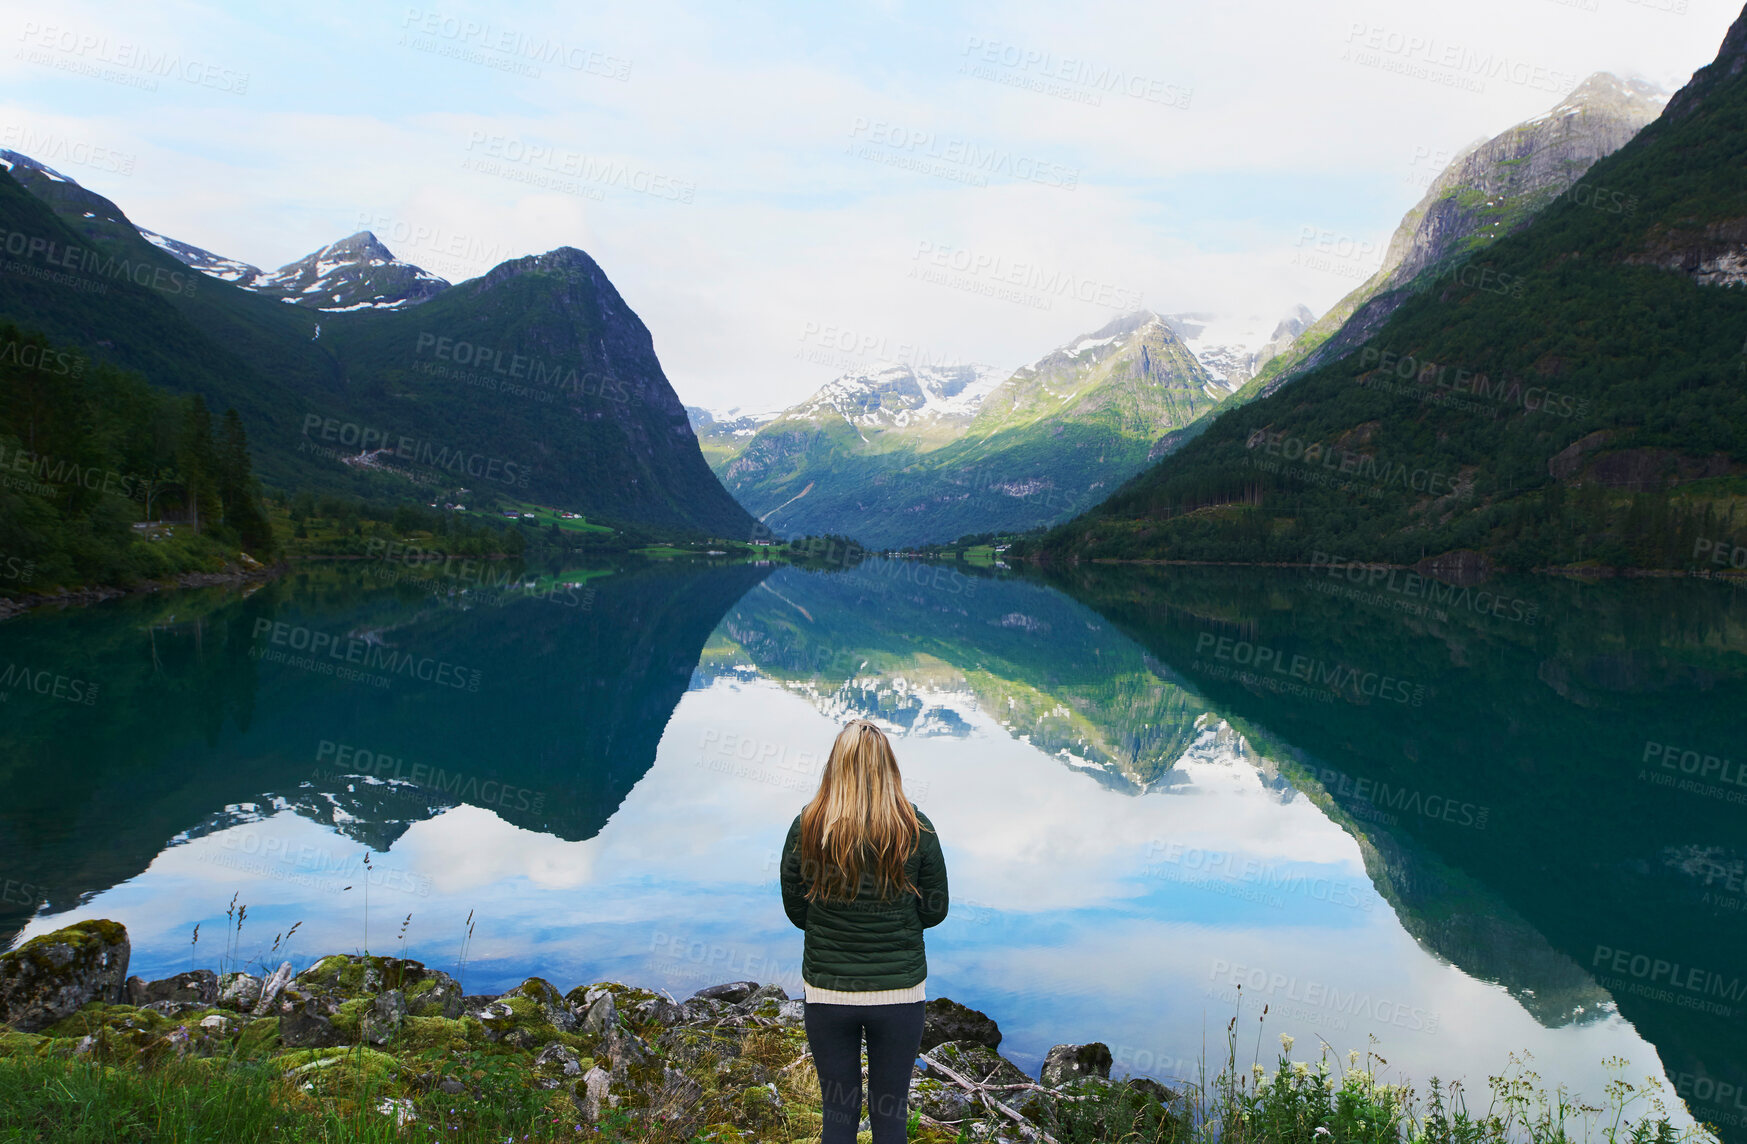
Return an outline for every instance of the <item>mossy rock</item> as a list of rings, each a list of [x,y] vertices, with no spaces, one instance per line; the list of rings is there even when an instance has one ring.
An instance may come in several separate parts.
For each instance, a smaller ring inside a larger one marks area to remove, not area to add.
[[[0,1058],[15,1056],[37,1055],[48,1039],[38,1034],[17,1031],[4,1026],[0,1026]]]
[[[91,1002],[113,1003],[123,998],[131,948],[124,925],[110,920],[89,920],[32,939],[16,949],[0,955],[0,1022],[24,1032],[35,1032],[56,1023]]]
[[[373,1000],[366,998],[356,998],[344,1001],[329,1019],[333,1026],[342,1033],[349,1043],[359,1040],[361,1023],[364,1015],[372,1008]]]
[[[247,1056],[273,1052],[280,1047],[279,1028],[279,1017],[267,1017],[254,1020],[242,1028],[237,1035],[237,1047],[239,1052]]]
[[[410,1016],[405,1019],[397,1047],[409,1051],[436,1050],[463,1051],[483,1040],[482,1028],[476,1020],[471,1022],[471,1038],[468,1019],[450,1019],[442,1017],[426,1017]]]

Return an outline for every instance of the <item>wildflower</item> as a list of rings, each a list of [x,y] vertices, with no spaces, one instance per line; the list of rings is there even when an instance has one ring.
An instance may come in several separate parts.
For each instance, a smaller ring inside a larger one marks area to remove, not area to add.
[[[1281,1033],[1279,1037],[1283,1052],[1289,1054],[1292,1050],[1294,1042],[1294,1038],[1287,1034]]]
[[[1314,1135],[1319,1136],[1332,1136],[1330,1130],[1324,1126],[1318,1126],[1315,1130]]]
[[[1293,1069],[1294,1075],[1300,1078],[1307,1078],[1309,1073],[1308,1066],[1305,1062],[1293,1062]]]
[[[1359,1054],[1357,1050],[1349,1050],[1348,1057],[1349,1066],[1356,1067],[1358,1062]]]

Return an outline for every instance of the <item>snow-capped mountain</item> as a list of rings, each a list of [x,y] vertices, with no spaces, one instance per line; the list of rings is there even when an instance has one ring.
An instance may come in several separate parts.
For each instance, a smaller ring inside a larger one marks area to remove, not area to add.
[[[369,231],[362,231],[271,272],[135,225],[140,235],[181,262],[205,274],[281,301],[327,312],[405,308],[428,300],[449,287],[449,281],[398,258]]]
[[[76,181],[24,154],[6,149],[0,149],[0,165],[9,171],[19,166],[38,172],[53,181],[77,185]]]
[[[252,287],[264,274],[259,268],[239,260],[218,255],[199,247],[177,240],[142,227],[135,227],[143,237],[187,265],[210,276],[246,287]]]
[[[284,301],[330,312],[369,309],[395,309],[415,305],[437,295],[450,285],[445,279],[399,259],[369,231],[362,231],[243,285],[251,291],[277,296]]]
[[[1236,316],[1196,312],[1165,315],[1164,319],[1194,356],[1201,362],[1213,379],[1207,393],[1217,399],[1237,390],[1291,343],[1317,316],[1301,303],[1279,320],[1270,320],[1259,314]]]
[[[990,393],[1010,376],[1011,370],[983,365],[928,366],[894,365],[842,375],[820,389],[811,398],[783,413],[783,418],[832,421],[842,419],[862,431],[968,425]]]

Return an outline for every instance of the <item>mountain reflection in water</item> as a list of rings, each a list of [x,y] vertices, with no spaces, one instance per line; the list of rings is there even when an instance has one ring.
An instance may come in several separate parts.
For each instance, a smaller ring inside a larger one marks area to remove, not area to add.
[[[136,972],[148,977],[205,964],[233,893],[250,905],[246,958],[301,920],[293,961],[385,941],[407,915],[406,954],[454,970],[468,911],[478,919],[465,986],[489,992],[538,972],[561,986],[610,977],[683,991],[743,976],[799,989],[800,937],[780,914],[774,852],[844,717],[871,716],[896,734],[907,788],[940,828],[953,878],[953,916],[930,936],[930,989],[996,1015],[1013,1058],[1034,1067],[1051,1043],[1100,1039],[1129,1071],[1192,1077],[1241,1002],[1244,1026],[1269,1005],[1265,1031],[1362,1051],[1373,1033],[1403,1075],[1483,1078],[1528,1048],[1543,1078],[1598,1096],[1613,1054],[1678,1085],[1696,1113],[1736,1136],[1747,1069],[1742,1005],[1743,788],[1721,781],[1747,709],[1743,595],[1713,583],[1508,581],[1428,606],[1294,571],[1081,569],[1051,585],[1019,578],[915,577],[877,560],[847,573],[658,564],[599,576],[586,611],[536,597],[494,604],[374,582],[354,569],[312,568],[249,594],[189,593],[16,620],[0,627],[4,656],[100,685],[89,707],[22,692],[7,700],[0,875],[16,888],[0,904],[0,926],[34,935],[78,917],[111,916],[130,926]],[[261,655],[273,631],[304,628],[477,672],[477,691],[396,675],[386,688]],[[1710,776],[1680,772],[1687,756],[1720,760]]]

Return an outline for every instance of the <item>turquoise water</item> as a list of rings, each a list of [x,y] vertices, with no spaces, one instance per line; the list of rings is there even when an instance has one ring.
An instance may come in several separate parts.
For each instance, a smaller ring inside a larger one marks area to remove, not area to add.
[[[562,988],[607,977],[684,993],[728,979],[774,981],[799,994],[800,938],[779,909],[774,854],[842,720],[866,714],[892,729],[910,795],[939,826],[952,880],[953,914],[929,935],[929,990],[986,1010],[1002,1024],[1007,1055],[1033,1070],[1052,1043],[1102,1039],[1125,1070],[1181,1079],[1221,1060],[1234,1014],[1243,1065],[1292,1036],[1296,1058],[1376,1047],[1402,1077],[1464,1077],[1472,1093],[1526,1050],[1541,1078],[1598,1097],[1613,1056],[1677,1089],[1695,1113],[1739,1140],[1747,1085],[1747,778],[1747,593],[1696,581],[1581,584],[1532,577],[1452,590],[1383,576],[1225,569],[1081,571],[1052,583],[875,561],[850,572],[654,564],[595,576],[588,591],[398,583],[354,566],[314,566],[248,593],[185,593],[21,618],[2,625],[5,808],[0,809],[0,931],[28,936],[92,915],[126,923],[141,976],[369,947],[462,973],[468,991],[493,992],[538,972]],[[241,933],[225,933],[231,901],[249,906]],[[299,921],[288,952],[270,946]]]

